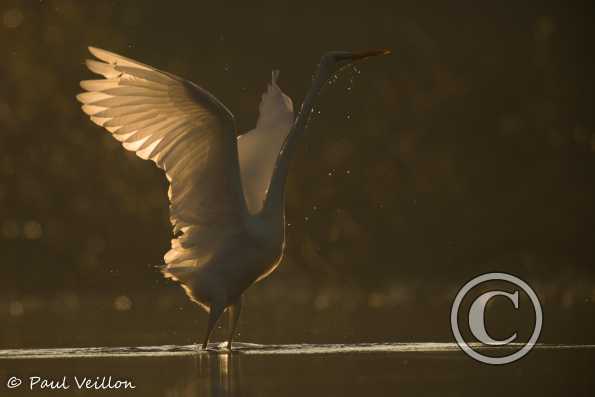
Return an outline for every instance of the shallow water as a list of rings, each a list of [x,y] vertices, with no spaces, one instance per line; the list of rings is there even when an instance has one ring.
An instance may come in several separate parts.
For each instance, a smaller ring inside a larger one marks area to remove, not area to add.
[[[496,367],[478,363],[469,358],[452,343],[403,343],[262,345],[239,343],[230,355],[221,344],[212,344],[209,351],[201,351],[196,345],[131,347],[68,348],[64,349],[16,349],[0,351],[0,377],[3,383],[1,395],[91,395],[194,396],[279,396],[318,395],[322,396],[397,395],[522,395],[588,395],[595,391],[595,381],[592,375],[595,362],[595,345],[536,345],[529,355],[514,364]],[[96,379],[110,376],[112,386],[118,381],[128,381],[136,389],[78,390],[74,377]],[[32,376],[58,381],[66,377],[67,390],[40,390],[38,383],[31,391],[29,383]],[[23,380],[23,385],[14,389],[7,389],[6,382],[15,376]],[[511,345],[505,348],[492,348],[495,354],[519,347]]]
[[[0,360],[23,359],[111,358],[122,357],[159,357],[217,355],[325,355],[379,353],[442,353],[458,351],[459,347],[454,343],[431,342],[421,343],[372,343],[350,344],[290,344],[268,345],[249,343],[235,342],[231,353],[226,347],[226,343],[211,343],[206,351],[201,349],[199,345],[176,345],[125,347],[56,348],[40,349],[10,349],[0,350]],[[595,345],[543,344],[536,344],[532,350],[542,350],[595,351]],[[476,350],[512,351],[519,349],[524,344],[514,343],[497,347],[487,347],[477,343],[468,344]]]

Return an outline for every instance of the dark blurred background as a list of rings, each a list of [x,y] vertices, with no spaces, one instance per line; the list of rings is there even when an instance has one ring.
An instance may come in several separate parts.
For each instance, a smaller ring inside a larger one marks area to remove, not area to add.
[[[80,80],[93,78],[83,64],[89,45],[105,48],[193,80],[219,97],[236,115],[240,133],[254,127],[259,100],[274,68],[281,69],[280,85],[299,105],[320,55],[326,51],[390,47],[393,56],[369,60],[343,72],[323,93],[308,132],[293,163],[288,185],[286,258],[276,273],[247,292],[239,338],[257,342],[450,340],[449,307],[456,292],[468,279],[487,271],[509,271],[533,285],[545,308],[544,342],[595,342],[595,213],[594,27],[592,2],[392,2],[371,4],[359,2],[280,2],[240,7],[231,2],[73,1],[20,1],[0,0],[0,347],[191,343],[200,337],[207,317],[157,271],[170,240],[165,177],[150,163],[139,160],[86,118],[75,99]]]

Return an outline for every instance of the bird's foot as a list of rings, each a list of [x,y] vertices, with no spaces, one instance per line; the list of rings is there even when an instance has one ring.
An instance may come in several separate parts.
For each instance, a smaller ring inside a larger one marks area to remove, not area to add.
[[[232,349],[231,345],[228,341],[227,343],[214,343],[202,344],[202,346],[198,349],[199,351],[203,351],[211,353],[231,353]]]
[[[203,344],[199,350],[202,351],[210,353],[217,352],[219,351],[219,348],[217,344]]]

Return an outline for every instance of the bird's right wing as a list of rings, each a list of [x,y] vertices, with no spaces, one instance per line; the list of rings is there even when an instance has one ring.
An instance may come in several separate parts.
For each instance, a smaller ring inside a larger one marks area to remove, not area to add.
[[[259,108],[259,116],[256,128],[238,137],[238,150],[243,190],[247,206],[250,212],[254,214],[258,213],[262,208],[279,152],[294,122],[293,104],[290,98],[282,92],[277,83],[279,71],[275,70],[272,74],[272,80],[262,97]]]
[[[134,151],[140,158],[152,160],[160,168],[164,170],[169,181],[170,217],[175,233],[182,233],[172,240],[172,249],[164,256],[167,264],[164,275],[176,278],[174,272],[167,272],[176,267],[189,268],[207,261],[217,252],[217,248],[242,228],[245,205],[241,189],[238,165],[235,130],[233,116],[216,98],[193,83],[133,60],[100,49],[90,48],[90,52],[103,62],[88,60],[87,65],[92,72],[103,75],[106,79],[82,81],[81,85],[87,92],[76,97],[83,103],[82,110],[90,116],[92,121],[108,130],[127,150]]]

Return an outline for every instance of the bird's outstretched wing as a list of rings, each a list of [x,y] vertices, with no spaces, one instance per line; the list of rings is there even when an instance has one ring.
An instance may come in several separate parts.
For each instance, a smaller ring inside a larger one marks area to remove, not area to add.
[[[89,47],[90,52],[101,61],[87,60],[87,66],[93,72],[103,75],[106,79],[82,81],[80,86],[88,92],[76,96],[83,104],[82,109],[97,124],[107,129],[127,150],[134,151],[140,158],[153,160],[159,168],[164,170],[169,181],[170,219],[177,237],[172,240],[172,248],[165,256],[167,267],[164,271],[164,275],[177,278],[172,268],[190,268],[206,261],[217,252],[217,247],[242,228],[245,205],[240,183],[234,120],[228,109],[209,93],[191,82],[127,58],[100,49]]]
[[[272,80],[262,97],[259,108],[259,116],[256,128],[238,137],[238,150],[243,190],[247,206],[250,212],[254,214],[259,212],[262,208],[273,172],[277,157],[284,141],[291,129],[294,119],[293,104],[290,98],[282,92],[277,83],[279,71],[275,70],[272,74]]]

